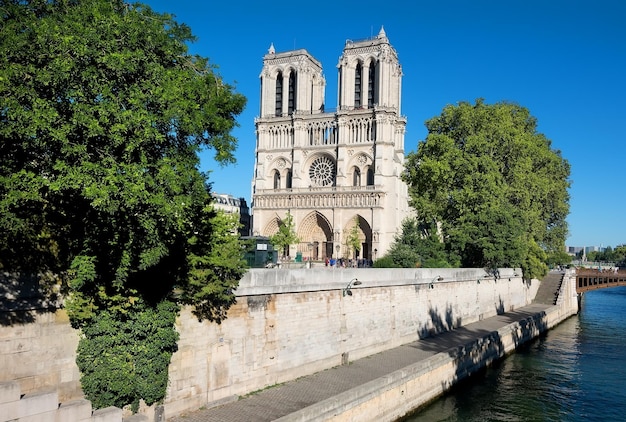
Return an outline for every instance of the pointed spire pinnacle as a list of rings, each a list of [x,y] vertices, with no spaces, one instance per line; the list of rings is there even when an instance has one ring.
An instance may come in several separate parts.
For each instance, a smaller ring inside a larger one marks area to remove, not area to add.
[[[270,54],[275,54],[275,49],[273,44],[272,42],[268,50],[269,55]]]
[[[379,31],[378,38],[386,38],[386,34],[384,28],[385,27],[381,25],[381,30]]]

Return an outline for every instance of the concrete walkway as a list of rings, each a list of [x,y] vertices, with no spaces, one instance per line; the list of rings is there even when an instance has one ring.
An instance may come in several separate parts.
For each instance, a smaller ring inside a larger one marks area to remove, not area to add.
[[[432,337],[413,342],[381,353],[352,362],[348,365],[336,367],[280,385],[214,408],[200,410],[175,418],[168,419],[169,422],[253,422],[272,421],[302,409],[383,376],[428,358],[436,354],[471,342],[512,323],[523,320],[550,307],[550,304],[534,303],[514,311],[499,315]]]

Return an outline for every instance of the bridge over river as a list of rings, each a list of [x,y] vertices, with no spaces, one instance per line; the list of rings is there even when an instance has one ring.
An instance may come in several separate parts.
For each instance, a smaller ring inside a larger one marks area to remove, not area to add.
[[[576,292],[580,294],[592,290],[621,286],[626,286],[626,271],[613,269],[588,269],[582,268],[577,270],[576,277]]]

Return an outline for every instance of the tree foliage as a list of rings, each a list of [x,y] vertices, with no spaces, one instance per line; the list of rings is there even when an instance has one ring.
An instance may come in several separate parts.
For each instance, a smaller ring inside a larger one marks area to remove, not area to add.
[[[244,257],[247,245],[241,241],[235,235],[238,231],[240,223],[237,215],[210,208],[211,217],[203,222],[204,226],[188,240],[190,251],[187,258],[187,263],[189,270],[189,279],[187,287],[182,290],[182,303],[194,305],[194,313],[199,320],[206,319],[220,323],[226,318],[226,312],[230,306],[234,304],[235,298],[232,292],[238,285],[238,281],[243,275],[246,264]]]
[[[177,349],[178,333],[173,328],[177,307],[175,303],[166,300],[160,302],[156,307],[148,306],[144,303],[137,303],[134,311],[121,318],[113,312],[102,311],[93,322],[83,327],[84,338],[79,342],[77,353],[77,363],[81,373],[81,381],[83,389],[95,408],[102,408],[113,405],[121,408],[130,403],[133,412],[138,410],[140,398],[150,405],[159,401],[165,396],[168,379],[167,369],[172,355]]]
[[[412,207],[416,209],[421,224],[438,224],[447,252],[460,257],[461,266],[494,268],[503,266],[522,267],[526,278],[542,277],[546,270],[547,253],[563,250],[567,229],[566,217],[569,211],[570,166],[558,151],[552,149],[550,141],[542,134],[537,132],[537,123],[526,108],[510,103],[485,104],[481,99],[472,104],[463,102],[445,107],[441,115],[427,121],[428,136],[425,141],[419,144],[417,152],[408,154],[404,179],[409,186]]]
[[[358,256],[362,246],[361,241],[359,235],[359,221],[358,216],[353,219],[354,223],[351,227],[348,233],[346,240],[346,252],[349,258],[352,254],[355,259]]]
[[[288,253],[290,245],[298,243],[300,241],[295,231],[295,224],[293,221],[293,216],[287,211],[286,217],[279,221],[278,228],[278,232],[270,237],[270,241],[278,250],[282,250],[284,255],[290,255]]]
[[[586,254],[586,259],[589,261],[595,261],[612,262],[617,264],[621,266],[626,266],[626,245],[619,245],[614,249],[610,246],[606,247],[603,251],[591,251]],[[582,257],[582,251],[579,255]]]
[[[376,266],[383,267],[412,268],[418,267],[431,268],[442,268],[455,267],[459,266],[459,259],[445,250],[446,245],[441,241],[438,234],[437,227],[433,224],[427,224],[421,223],[415,218],[408,218],[402,222],[402,230],[395,238],[388,252],[382,261]]]
[[[62,277],[72,324],[82,329],[88,340],[109,317],[121,324],[134,322],[145,312],[169,301],[193,304],[199,317],[220,322],[233,299],[232,290],[244,269],[240,255],[227,256],[237,243],[225,234],[224,223],[209,206],[211,200],[207,175],[199,171],[198,151],[212,148],[219,163],[232,163],[236,140],[230,133],[245,105],[245,98],[224,82],[208,59],[189,54],[187,44],[195,40],[188,27],[177,23],[171,15],[154,13],[149,7],[139,4],[130,5],[121,0],[0,0],[0,199],[0,270],[11,272],[52,272]],[[98,391],[87,388],[86,394],[93,400]],[[119,328],[127,336],[134,331]],[[83,375],[92,373],[82,366]],[[85,378],[84,385],[95,385]],[[167,365],[158,370],[166,373]],[[167,307],[173,313],[178,307]]]

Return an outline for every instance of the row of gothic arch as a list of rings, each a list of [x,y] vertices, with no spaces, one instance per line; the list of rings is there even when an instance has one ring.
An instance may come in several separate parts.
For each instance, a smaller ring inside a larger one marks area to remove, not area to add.
[[[355,109],[366,108],[371,109],[378,101],[377,95],[378,89],[379,61],[372,56],[364,60],[360,58],[355,59],[349,64],[353,67],[349,70],[354,72],[354,79],[353,94],[354,102],[353,106]],[[284,70],[278,69],[274,75],[275,81],[275,101],[274,112],[275,116],[279,117],[283,115],[283,102],[287,101],[287,114],[292,115],[297,109],[297,70],[290,66]],[[345,72],[344,68],[340,66],[340,72]],[[347,105],[340,103],[340,107]]]
[[[372,243],[373,239],[371,226],[363,216],[357,214],[346,220],[342,228],[334,228],[326,217],[318,211],[312,211],[300,223],[296,222],[296,233],[300,242],[295,247],[295,251],[314,260],[323,260],[327,258],[360,258],[373,259],[372,252]],[[358,221],[358,235],[362,248],[356,253],[347,243],[348,234],[354,227],[356,221]],[[262,235],[270,237],[279,231],[280,218],[275,217],[266,224]]]

